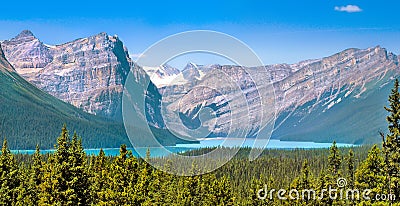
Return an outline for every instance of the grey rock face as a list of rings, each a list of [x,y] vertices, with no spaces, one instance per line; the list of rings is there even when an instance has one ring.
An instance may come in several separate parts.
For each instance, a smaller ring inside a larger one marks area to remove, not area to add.
[[[269,65],[264,67],[246,68],[247,72],[254,73],[254,81],[261,84],[256,86],[246,83],[251,83],[237,66],[226,66],[218,67],[232,78],[237,80],[251,103],[251,97],[257,99],[257,92],[268,92],[269,90],[259,90],[267,85],[271,82],[261,79],[269,74],[274,86],[274,93],[264,95],[275,99],[276,114],[278,119],[275,129],[281,128],[292,129],[307,117],[314,113],[327,113],[341,104],[350,104],[364,99],[373,103],[375,99],[368,99],[371,92],[375,91],[391,82],[400,72],[399,57],[378,46],[373,48],[363,49],[349,49],[328,57],[320,59],[303,61],[296,64],[285,64]],[[232,123],[224,116],[243,112],[241,108],[229,109],[229,104],[234,100],[234,93],[223,99],[217,91],[205,91],[208,89],[199,89],[199,85],[211,85],[219,81],[221,77],[212,74],[215,69],[203,70],[204,75],[200,75],[198,67],[193,66],[181,72],[185,79],[193,78],[185,83],[171,81],[170,84],[159,88],[160,92],[167,103],[169,110],[180,112],[185,115],[185,119],[191,120],[197,118],[198,108],[213,105],[217,114],[221,114],[216,119],[215,136],[223,135],[227,125]],[[246,136],[252,136],[259,125],[255,123],[260,120],[258,115],[260,107],[254,106],[249,106],[250,114],[249,118],[253,121],[254,126]],[[376,117],[366,115],[356,121],[370,120],[370,124],[380,124]],[[319,132],[311,133],[303,132],[304,136],[321,135],[325,133]],[[356,134],[361,136],[372,135],[372,131],[367,129],[364,133]],[[311,131],[311,128],[296,128],[296,131]],[[296,122],[286,122],[293,116],[297,116]],[[231,129],[241,129],[242,125],[231,125]],[[383,105],[376,105],[370,107],[380,109]],[[361,111],[366,108],[359,108]],[[347,111],[348,115],[353,115]],[[345,110],[341,109],[338,113]],[[371,126],[370,128],[377,129]]]
[[[53,60],[53,56],[51,53],[50,48],[46,46],[41,42],[28,30],[24,30],[17,36],[11,40],[7,40],[2,43],[2,48],[7,58],[12,64],[16,69],[21,76],[29,77],[33,75],[32,73],[36,73],[42,69]]]
[[[279,81],[275,81],[275,90],[278,100],[278,107],[280,112],[292,107],[300,106],[317,98],[316,104],[327,99],[329,103],[335,100],[338,94],[345,90],[348,92],[346,96],[360,97],[367,89],[366,85],[370,82],[376,81],[381,79],[386,75],[396,76],[399,72],[399,68],[396,61],[397,56],[378,46],[378,47],[363,50],[357,49],[349,49],[326,58],[309,62],[305,64],[297,64],[291,65],[291,74],[287,77]],[[361,91],[357,93],[352,92],[358,87]],[[325,96],[326,92],[330,92],[329,96]],[[330,108],[328,103],[326,109]]]
[[[14,38],[8,41],[4,41],[2,45],[6,57],[15,68],[19,74],[39,88],[64,101],[69,103],[90,113],[101,115],[115,119],[121,119],[121,94],[126,76],[133,65],[121,41],[116,37],[101,33],[97,35],[54,46],[48,46],[39,41],[30,31],[24,31]]]

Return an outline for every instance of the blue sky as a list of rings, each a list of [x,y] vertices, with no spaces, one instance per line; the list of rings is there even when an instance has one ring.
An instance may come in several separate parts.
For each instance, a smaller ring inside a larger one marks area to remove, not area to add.
[[[105,2],[95,1],[82,1],[70,0],[56,4],[51,1],[32,1],[24,2],[20,1],[16,4],[11,1],[2,2],[2,8],[0,14],[0,40],[8,39],[16,35],[23,29],[30,29],[39,39],[48,44],[58,44],[78,38],[92,35],[105,31],[111,35],[118,34],[128,48],[133,57],[142,52],[151,45],[166,36],[185,31],[199,29],[213,30],[226,33],[239,39],[247,44],[258,54],[265,64],[282,63],[292,63],[306,59],[318,58],[330,55],[350,47],[365,48],[380,45],[395,53],[400,55],[400,27],[399,14],[400,2],[393,0],[384,1],[370,0],[313,0],[291,1],[286,0],[260,1],[166,1],[109,1]],[[208,60],[203,58],[194,63],[209,63],[216,60],[212,58]]]

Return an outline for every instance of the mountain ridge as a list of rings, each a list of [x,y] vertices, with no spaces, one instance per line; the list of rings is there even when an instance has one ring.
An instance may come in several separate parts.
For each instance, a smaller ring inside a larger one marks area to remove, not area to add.
[[[400,73],[398,56],[379,46],[364,49],[350,48],[329,56],[318,59],[307,60],[292,64],[278,64],[247,68],[245,69],[255,73],[270,72],[276,96],[277,118],[276,127],[272,137],[287,140],[307,140],[320,142],[331,141],[333,137],[347,143],[363,143],[363,141],[370,143],[377,141],[372,138],[378,130],[386,131],[383,126],[385,122],[383,106],[386,102],[386,96],[390,90],[388,86]],[[216,104],[218,108],[215,112],[225,113],[230,112],[223,105],[230,101],[217,102],[216,96],[200,97],[191,92],[198,85],[205,85],[219,80],[206,74],[194,84],[176,85],[171,81],[169,85],[161,87],[159,89],[170,110],[176,111],[186,115],[185,119],[197,118],[192,111],[199,107],[197,103],[206,102],[210,105]],[[348,119],[353,119],[358,125],[364,120],[370,120],[369,127],[360,126],[361,130],[355,128],[353,133],[340,121],[336,121],[335,114],[329,111],[333,111]],[[324,133],[311,127],[328,129],[328,127],[317,127],[318,122],[308,118],[310,116],[324,118],[325,124],[348,133],[338,132],[334,133],[328,132]],[[358,115],[358,119],[350,118],[351,112],[342,115],[346,108],[337,109],[338,105],[346,105],[350,108],[358,109],[350,103],[359,104],[359,109],[367,114]],[[217,67],[233,75],[238,74],[240,67],[227,65]],[[263,82],[257,75],[253,75],[255,82]],[[238,75],[232,78],[239,78],[239,82],[247,81]],[[373,108],[374,112],[364,111],[366,108]],[[222,122],[216,126],[220,128],[226,123]],[[179,106],[174,102],[187,102]],[[331,113],[331,120],[325,115]],[[378,115],[367,113],[377,113],[381,115],[379,120]],[[298,135],[294,132],[287,132],[291,130],[298,131]],[[373,98],[379,96],[379,101]],[[382,88],[386,88],[385,92]]]
[[[53,46],[46,45],[39,40],[29,31],[22,31],[17,37],[4,41],[2,45],[6,57],[16,69],[19,74],[34,85],[46,92],[89,113],[106,117],[117,121],[122,122],[122,110],[121,106],[123,87],[124,83],[129,71],[143,70],[129,58],[128,50],[117,36],[111,36],[104,32],[85,38],[80,38],[61,44]],[[162,128],[162,119],[155,119],[150,123],[154,126]],[[153,110],[157,110],[157,99],[153,99],[154,106]],[[136,75],[148,75],[144,72],[140,72]]]

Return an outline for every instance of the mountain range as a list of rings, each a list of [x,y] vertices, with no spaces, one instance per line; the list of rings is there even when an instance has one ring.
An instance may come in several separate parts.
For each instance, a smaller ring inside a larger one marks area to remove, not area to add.
[[[386,131],[385,111],[382,106],[387,105],[387,97],[393,84],[393,80],[400,74],[399,57],[383,48],[377,47],[365,49],[348,49],[328,57],[304,61],[294,64],[279,64],[248,68],[244,68],[256,74],[269,73],[273,84],[276,108],[276,120],[272,138],[283,140],[290,140],[324,142],[330,142],[334,140],[341,142],[358,144],[367,143],[373,143],[379,141],[378,131]],[[229,99],[221,100],[216,97],[222,95],[200,96],[198,94],[207,91],[201,88],[202,92],[190,92],[199,89],[199,85],[207,85],[219,81],[220,77],[212,73],[217,69],[237,78],[243,78],[238,82],[245,82],[246,78],[238,76],[242,67],[225,65],[196,65],[190,62],[180,73],[164,74],[163,78],[153,75],[154,71],[149,73],[150,77],[157,86],[170,110],[176,110],[185,115],[185,119],[198,119],[198,106],[216,108],[215,113],[228,114],[232,112],[228,107]],[[226,132],[222,129],[227,121],[217,121],[216,128],[210,136],[223,136]],[[271,83],[261,79],[254,81],[267,85]],[[250,90],[257,91],[256,87],[251,87]],[[256,124],[253,130],[258,129]]]
[[[48,118],[44,123],[36,119],[29,119],[25,122],[37,122],[35,125],[60,125],[64,122],[77,125],[77,132],[86,137],[91,126],[94,134],[87,138],[87,143],[90,147],[112,147],[127,140],[123,130],[121,102],[123,88],[129,71],[133,71],[137,79],[147,78],[151,80],[150,85],[145,92],[148,107],[144,116],[153,129],[158,131],[164,142],[172,145],[178,142],[165,128],[169,123],[181,121],[187,128],[197,128],[203,123],[209,131],[208,137],[222,137],[228,135],[230,131],[246,131],[243,136],[254,137],[261,131],[260,122],[276,117],[272,138],[283,140],[330,142],[334,140],[338,142],[359,144],[379,142],[378,131],[386,131],[385,112],[383,106],[387,105],[387,98],[394,78],[398,77],[400,69],[398,56],[379,46],[365,49],[347,49],[331,56],[312,60],[307,60],[294,64],[279,64],[254,67],[244,67],[232,65],[199,65],[192,62],[180,69],[167,65],[156,67],[142,67],[133,62],[129,56],[128,50],[117,36],[111,36],[103,32],[93,36],[79,39],[61,45],[46,45],[34,36],[32,32],[25,30],[15,37],[0,43],[4,52],[2,61],[1,82],[8,82],[17,86],[3,84],[1,108],[5,111],[23,111],[21,116],[10,117],[10,113],[2,112],[3,123],[2,131],[8,131],[7,137],[18,139],[21,135],[25,141],[30,137],[32,132],[38,133],[43,130],[25,127],[9,135],[16,125],[20,125],[25,116],[36,116],[29,109],[45,104],[43,108],[47,111],[54,111],[54,115],[64,114],[62,118]],[[220,82],[222,73],[235,80],[242,90],[230,90]],[[253,102],[249,107],[232,108],[240,91],[244,91],[247,102]],[[210,108],[216,116],[200,121],[201,108]],[[116,144],[104,140],[99,146],[95,139],[110,133],[114,134]],[[20,96],[27,97],[24,109],[11,109],[12,102],[20,102]],[[249,115],[250,129],[239,121],[247,111]],[[261,115],[260,111],[263,104],[274,105],[273,109]],[[56,133],[52,132],[45,135],[41,142],[53,142],[48,138],[53,138]],[[204,87],[204,85],[212,85],[223,88],[223,93]],[[18,88],[30,94],[19,94],[9,88]],[[178,114],[174,119],[161,114]],[[37,102],[43,95],[48,100]],[[261,102],[259,95],[267,97]],[[273,88],[273,92],[269,89],[255,89],[260,88]],[[263,79],[267,75],[271,81]],[[87,126],[79,121],[86,121]],[[64,117],[68,117],[70,121],[66,121]],[[111,132],[106,133],[105,128]],[[250,75],[256,79],[250,79]]]

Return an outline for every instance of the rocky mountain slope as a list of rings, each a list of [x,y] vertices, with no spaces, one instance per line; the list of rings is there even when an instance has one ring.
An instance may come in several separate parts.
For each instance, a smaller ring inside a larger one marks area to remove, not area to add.
[[[60,132],[62,126],[65,122],[71,131],[75,131],[79,134],[83,136],[83,145],[89,148],[98,147],[117,147],[121,144],[129,144],[123,125],[120,123],[115,123],[111,122],[106,119],[86,113],[77,108],[58,99],[40,90],[26,81],[18,75],[11,65],[7,62],[1,49],[0,50],[0,136],[9,140],[10,147],[14,149],[34,149],[37,144],[43,149],[52,149]]]
[[[41,42],[29,31],[23,31],[16,37],[1,43],[6,57],[15,68],[20,75],[33,84],[44,91],[89,113],[100,115],[114,119],[121,120],[121,99],[123,86],[127,74],[134,65],[128,55],[128,53],[122,42],[115,36],[110,36],[105,33],[100,33],[94,36],[75,40],[64,44],[53,46],[46,45]]]
[[[334,55],[320,59],[303,61],[296,64],[280,64],[254,68],[245,68],[258,75],[266,72],[271,75],[274,86],[277,119],[274,130],[273,138],[289,140],[307,140],[323,142],[334,140],[350,143],[362,143],[380,141],[376,138],[378,130],[385,131],[385,113],[383,109],[393,80],[400,72],[399,57],[378,46],[373,48],[363,49],[348,49]],[[174,110],[183,114],[184,119],[196,119],[198,108],[214,104],[214,112],[223,114],[235,112],[228,106],[231,100],[227,99],[223,100],[217,98],[217,93],[204,92],[210,94],[201,96],[197,91],[199,85],[205,85],[218,81],[218,76],[210,74],[217,69],[229,74],[243,83],[249,81],[239,75],[240,67],[234,66],[214,66],[214,69],[209,70],[201,69],[205,74],[190,82],[175,84],[173,80],[167,85],[159,88],[170,110]],[[226,119],[218,117],[215,133],[210,136],[224,136],[224,126],[228,123]],[[201,66],[191,67],[191,74],[199,74]],[[256,92],[256,87],[245,87],[247,93]],[[257,75],[253,82],[263,82],[267,85],[268,81],[257,79]],[[233,125],[233,129],[240,129],[241,125]],[[257,114],[257,108],[250,108],[253,112]],[[258,124],[254,124],[253,132],[257,129]],[[246,135],[251,136],[251,132]]]
[[[81,135],[85,137],[83,143],[87,148],[100,147],[118,147],[122,144],[130,145],[122,120],[122,98],[123,86],[129,71],[132,71],[133,79],[138,82],[142,79],[150,79],[145,71],[130,60],[126,50],[119,39],[103,33],[90,37],[76,40],[65,44],[54,46],[49,46],[42,43],[28,31],[24,31],[13,39],[5,41],[1,45],[5,52],[1,52],[0,81],[0,97],[0,119],[1,131],[13,142],[12,146],[20,149],[27,148],[34,148],[37,143],[46,148],[51,148],[62,124],[66,123]],[[140,115],[149,123],[152,132],[163,145],[173,145],[186,142],[178,139],[165,129],[160,110],[161,97],[155,85],[151,83],[146,87],[134,91],[145,95],[146,108],[145,113]],[[144,146],[153,146],[148,144],[146,135],[150,135],[142,128],[135,127],[130,130],[142,139]],[[12,64],[19,67],[15,70],[7,59],[12,59]]]

